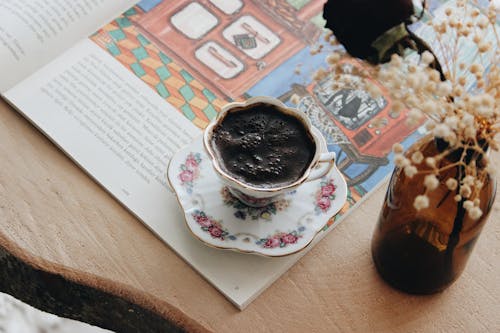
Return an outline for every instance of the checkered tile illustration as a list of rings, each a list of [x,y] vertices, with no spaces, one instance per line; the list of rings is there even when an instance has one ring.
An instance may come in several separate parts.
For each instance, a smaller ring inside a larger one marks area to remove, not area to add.
[[[197,126],[203,128],[215,117],[220,109],[226,102],[204,86],[183,68],[141,34],[133,25],[130,18],[138,14],[133,7],[123,15],[105,26],[90,38],[106,50],[114,57],[133,72],[138,77],[150,86],[163,98],[175,107]]]

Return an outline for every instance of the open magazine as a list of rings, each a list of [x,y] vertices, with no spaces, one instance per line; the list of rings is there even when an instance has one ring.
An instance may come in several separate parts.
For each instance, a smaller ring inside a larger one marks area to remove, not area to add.
[[[202,130],[226,102],[261,95],[274,96],[289,105],[293,94],[300,96],[298,108],[308,115],[327,140],[329,150],[337,152],[339,168],[345,176],[349,185],[348,204],[325,228],[322,237],[392,172],[391,147],[395,141],[409,147],[420,135],[416,127],[407,127],[404,113],[393,111],[389,97],[372,98],[367,92],[354,90],[334,90],[328,78],[316,84],[311,76],[319,67],[326,67],[325,56],[333,49],[327,44],[319,55],[312,56],[310,51],[323,42],[322,0],[198,0],[143,0],[136,4],[135,0],[63,0],[31,1],[1,0],[0,5],[0,93],[17,109],[142,222],[237,306],[242,309],[298,260],[306,251],[283,258],[266,258],[208,248],[192,237],[184,223],[183,215],[165,177],[168,161],[175,152],[201,134]],[[363,65],[352,60],[343,63],[348,69]]]

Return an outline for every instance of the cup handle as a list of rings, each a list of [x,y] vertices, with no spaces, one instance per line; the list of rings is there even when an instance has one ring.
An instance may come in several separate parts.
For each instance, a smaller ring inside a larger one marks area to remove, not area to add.
[[[307,178],[306,182],[313,181],[319,179],[323,177],[330,172],[335,165],[336,156],[335,152],[327,152],[329,153],[325,153],[321,154],[319,159],[316,164],[316,165],[311,171],[308,178]]]

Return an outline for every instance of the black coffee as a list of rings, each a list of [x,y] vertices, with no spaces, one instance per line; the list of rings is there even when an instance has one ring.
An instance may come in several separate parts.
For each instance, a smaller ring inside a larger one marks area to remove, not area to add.
[[[248,107],[236,108],[229,112],[218,126],[214,130],[211,144],[222,163],[222,168],[233,177],[245,183],[260,187],[278,187],[293,183],[301,177],[312,161],[316,149],[315,143],[302,121],[276,106],[264,103],[258,103]]]

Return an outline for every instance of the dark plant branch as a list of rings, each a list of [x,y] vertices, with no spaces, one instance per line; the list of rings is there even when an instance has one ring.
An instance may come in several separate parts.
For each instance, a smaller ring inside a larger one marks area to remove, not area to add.
[[[427,1],[425,0],[423,0],[422,3],[422,10],[416,18],[418,20],[422,19],[425,13],[425,10],[427,5]]]
[[[443,68],[436,55],[432,49],[428,44],[427,42],[422,39],[417,35],[414,33],[406,26],[406,29],[408,33],[411,40],[416,48],[417,49],[413,48],[415,50],[420,54],[421,54],[426,51],[430,52],[434,57],[434,61],[429,66],[434,69],[438,71],[440,73],[440,77],[442,81],[446,81],[446,77]]]
[[[466,211],[464,207],[465,200],[467,199],[463,198],[457,203],[457,209],[453,224],[453,229],[449,236],[445,253],[445,264],[447,269],[450,273],[453,272],[453,257],[455,249],[459,242],[461,233],[463,228],[463,224],[465,217]],[[458,180],[460,182],[462,181],[465,173],[463,166],[459,166],[458,175],[459,175]],[[457,187],[457,195],[459,194],[459,190]]]

